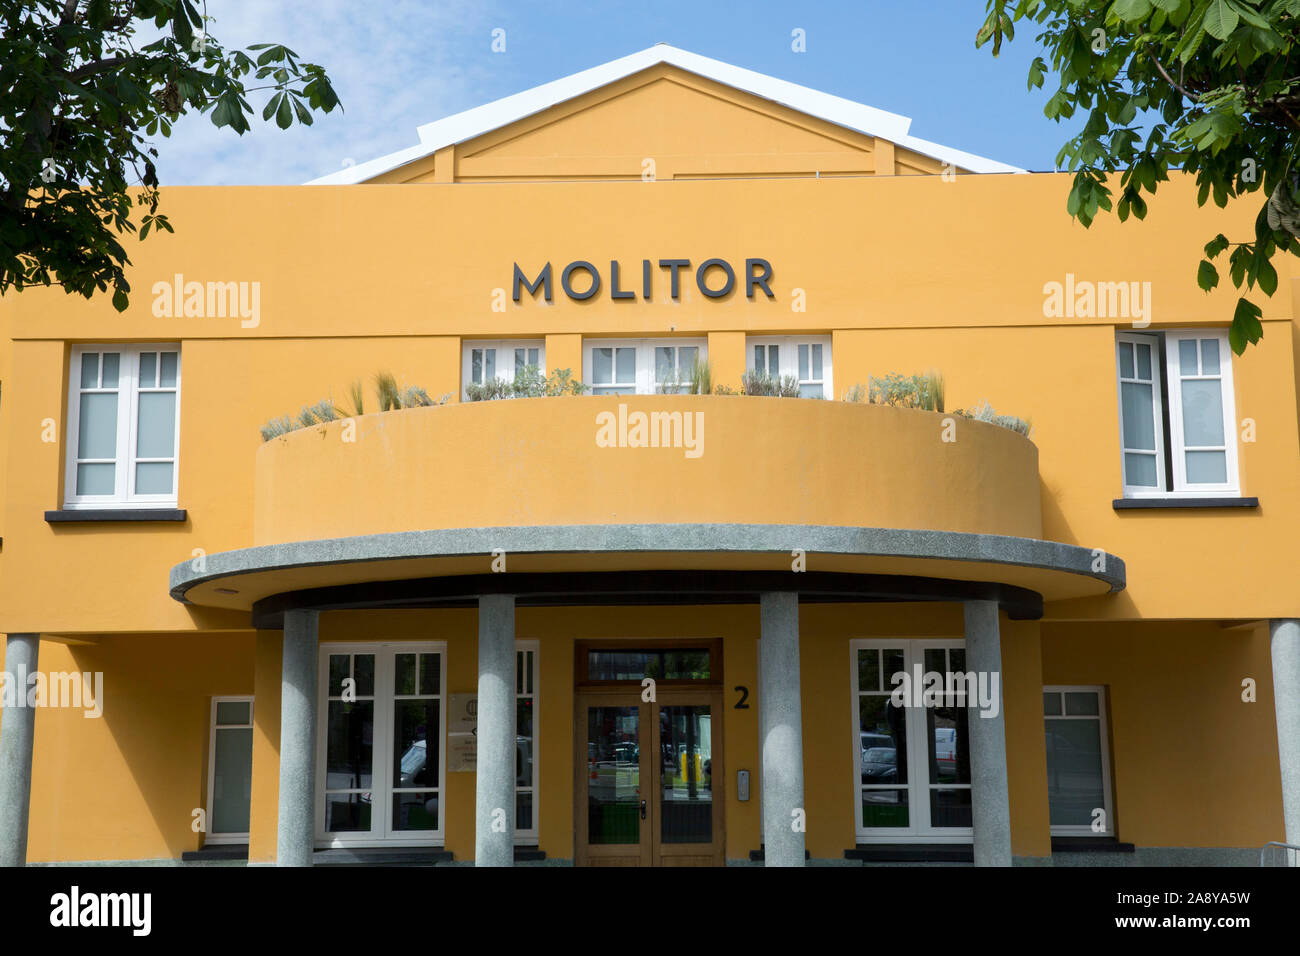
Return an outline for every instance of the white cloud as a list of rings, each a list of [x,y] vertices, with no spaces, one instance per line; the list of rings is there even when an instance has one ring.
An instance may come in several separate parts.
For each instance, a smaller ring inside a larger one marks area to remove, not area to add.
[[[495,3],[482,0],[444,0],[434,3],[400,0],[366,4],[351,0],[283,3],[264,0],[208,0],[209,33],[229,49],[260,42],[283,43],[306,61],[325,65],[345,110],[314,115],[315,125],[282,130],[259,117],[265,93],[250,94],[249,101],[257,109],[252,131],[241,136],[228,129],[216,129],[208,116],[191,112],[176,125],[170,138],[156,137],[158,175],[164,185],[297,184],[339,169],[349,158],[357,163],[417,143],[416,126],[513,91],[507,58],[489,52]],[[251,77],[244,80],[247,86],[258,85]]]

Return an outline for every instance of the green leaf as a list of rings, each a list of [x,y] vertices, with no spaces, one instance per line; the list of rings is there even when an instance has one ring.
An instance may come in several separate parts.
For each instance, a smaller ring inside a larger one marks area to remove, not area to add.
[[[1203,248],[1206,256],[1211,259],[1215,258],[1221,253],[1229,247],[1229,241],[1221,232]]]
[[[1149,16],[1152,11],[1152,0],[1116,0],[1111,9],[1111,13],[1123,21],[1129,23],[1137,23]]]
[[[112,299],[113,306],[119,313],[123,312],[128,308],[129,300],[126,290],[119,285],[115,290]]]
[[[279,97],[279,105],[276,114],[276,120],[277,126],[282,129],[287,129],[292,123],[293,115],[287,94],[281,93]]]
[[[1044,61],[1041,57],[1036,57],[1032,62],[1029,69],[1027,89],[1042,88],[1044,81],[1044,76],[1046,69],[1046,65]]]
[[[1206,10],[1204,20],[1205,31],[1218,40],[1226,40],[1235,30],[1239,23],[1240,16],[1235,4],[1229,0],[1211,0]]]
[[[1234,353],[1241,356],[1247,343],[1253,344],[1258,342],[1263,333],[1262,325],[1259,320],[1262,313],[1260,307],[1244,298],[1239,298],[1232,323],[1229,330],[1229,342]]]
[[[1219,282],[1219,276],[1218,271],[1209,261],[1203,260],[1199,263],[1197,279],[1198,284],[1202,290],[1208,292],[1217,286]]]

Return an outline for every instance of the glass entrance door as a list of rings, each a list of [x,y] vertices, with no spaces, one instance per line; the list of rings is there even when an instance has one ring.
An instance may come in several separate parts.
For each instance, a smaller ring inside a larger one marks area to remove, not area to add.
[[[716,723],[722,696],[713,690],[661,690],[657,701],[643,702],[635,692],[588,691],[578,693],[578,720],[576,854],[579,865],[651,866],[656,865],[719,865],[723,864],[721,734]]]

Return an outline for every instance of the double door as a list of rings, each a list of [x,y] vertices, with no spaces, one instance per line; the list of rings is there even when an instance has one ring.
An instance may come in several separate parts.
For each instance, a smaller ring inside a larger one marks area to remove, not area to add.
[[[576,862],[580,865],[623,866],[658,866],[725,865],[723,824],[725,779],[722,748],[722,697],[719,689],[659,689],[655,701],[644,701],[636,691],[587,690],[577,693],[575,733]]]

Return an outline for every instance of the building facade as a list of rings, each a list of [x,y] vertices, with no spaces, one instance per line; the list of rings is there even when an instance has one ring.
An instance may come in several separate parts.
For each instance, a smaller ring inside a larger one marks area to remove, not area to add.
[[[1300,415],[1296,313],[1290,262],[1263,313],[1264,338],[1239,357],[1227,345],[1231,290],[1201,293],[1192,272],[1208,237],[1253,235],[1250,204],[1197,208],[1194,183],[1174,175],[1142,222],[1077,224],[1065,212],[1068,174],[1033,174],[910,136],[910,120],[662,46],[420,128],[420,144],[300,187],[167,188],[163,201],[177,232],[132,245],[130,309],[38,289],[0,302],[0,616],[6,674],[0,725],[0,863],[236,858],[292,865],[366,860],[631,865],[908,861],[1258,864],[1265,843],[1300,843]]]

